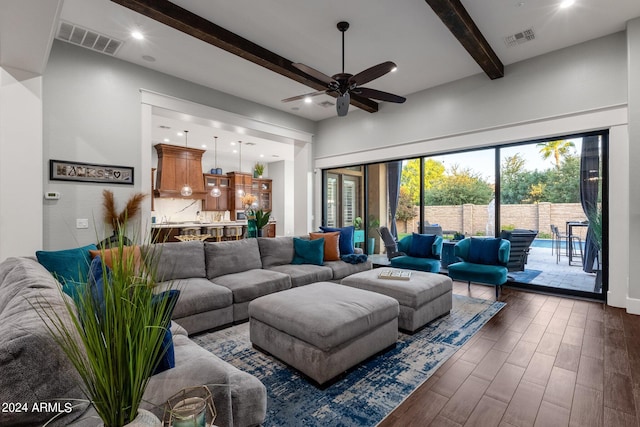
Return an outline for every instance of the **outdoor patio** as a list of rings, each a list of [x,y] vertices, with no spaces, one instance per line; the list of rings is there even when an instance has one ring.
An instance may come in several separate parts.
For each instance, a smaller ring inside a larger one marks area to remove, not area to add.
[[[595,273],[587,273],[583,271],[582,267],[578,261],[580,256],[574,257],[574,262],[570,266],[567,257],[562,249],[559,262],[556,263],[556,254],[554,249],[553,255],[551,248],[537,247],[531,246],[527,262],[524,272],[514,272],[509,274],[522,282],[559,288],[584,291],[593,292],[595,284]],[[537,271],[541,271],[538,275],[533,276]]]

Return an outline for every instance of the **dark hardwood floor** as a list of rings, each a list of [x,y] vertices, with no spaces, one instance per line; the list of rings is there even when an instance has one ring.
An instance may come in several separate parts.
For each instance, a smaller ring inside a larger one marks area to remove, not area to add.
[[[508,304],[404,402],[381,423],[379,427],[438,426],[520,427],[589,426],[640,427],[640,316],[629,315],[623,310],[596,303],[505,289],[499,299]],[[466,283],[454,282],[454,293],[487,299],[495,299],[494,288],[474,284],[468,292]]]

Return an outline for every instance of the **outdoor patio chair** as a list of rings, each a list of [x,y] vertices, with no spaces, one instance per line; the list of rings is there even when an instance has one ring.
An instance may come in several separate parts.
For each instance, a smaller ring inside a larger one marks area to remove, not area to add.
[[[386,226],[381,226],[378,231],[384,243],[388,259],[390,260],[395,257],[405,255],[405,253],[398,251],[397,243],[395,239]]]
[[[567,256],[569,248],[569,245],[571,245],[571,250],[575,250],[574,244],[577,243],[581,259],[583,259],[582,241],[578,235],[574,235],[570,236],[568,234],[560,232],[558,226],[553,226],[553,233],[555,242],[556,250],[556,263],[559,263],[560,259],[560,252],[561,242],[566,239],[567,243],[565,250],[565,256]]]
[[[502,238],[510,241],[511,245],[509,259],[507,263],[507,268],[509,272],[516,271],[524,271],[530,249],[531,244],[538,234],[538,230],[517,229],[512,230],[502,230],[500,236]]]

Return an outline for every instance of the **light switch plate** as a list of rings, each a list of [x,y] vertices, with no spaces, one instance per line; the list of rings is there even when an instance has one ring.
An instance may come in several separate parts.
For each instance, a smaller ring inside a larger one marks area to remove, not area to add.
[[[79,229],[88,229],[89,227],[88,223],[88,219],[76,219],[76,228]]]

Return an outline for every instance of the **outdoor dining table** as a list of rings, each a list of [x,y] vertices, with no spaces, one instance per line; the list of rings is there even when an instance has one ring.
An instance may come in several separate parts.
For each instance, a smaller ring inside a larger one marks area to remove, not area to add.
[[[588,221],[566,221],[566,235],[567,243],[566,241],[567,246],[568,260],[570,266],[573,258],[573,229],[576,227],[588,227],[589,224]],[[580,238],[580,246],[582,244]],[[582,258],[580,261],[582,262]]]

